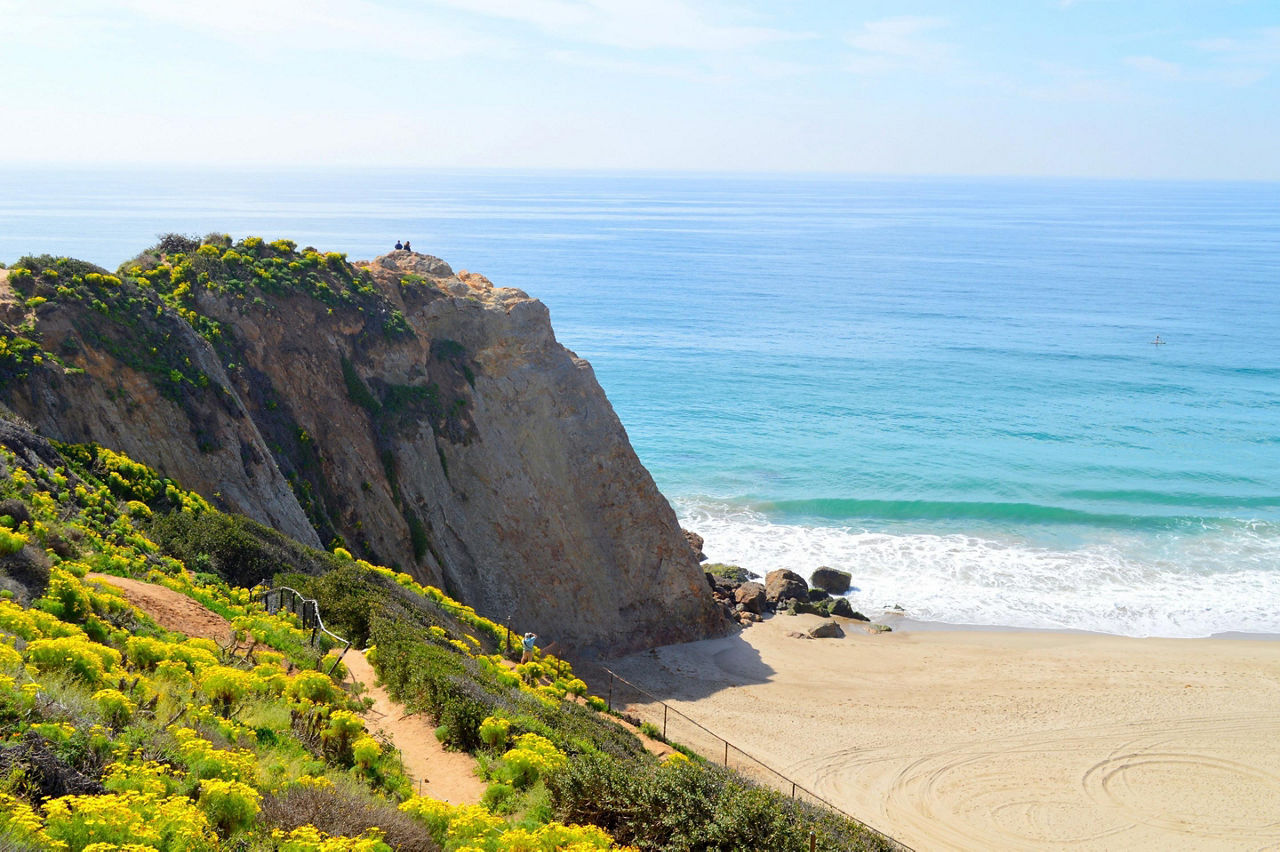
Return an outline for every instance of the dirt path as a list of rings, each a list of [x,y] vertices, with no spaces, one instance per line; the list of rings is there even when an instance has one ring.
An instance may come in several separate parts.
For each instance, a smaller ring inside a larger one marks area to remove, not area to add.
[[[364,686],[366,694],[374,699],[373,707],[364,714],[369,730],[386,735],[399,748],[406,771],[413,781],[415,793],[456,804],[478,804],[487,785],[475,775],[476,761],[469,754],[446,751],[434,735],[434,727],[427,718],[419,714],[409,715],[404,706],[394,701],[377,681],[376,675],[362,652],[351,650],[342,658],[352,678]]]
[[[230,625],[226,620],[189,597],[165,587],[136,580],[109,575],[90,573],[84,579],[102,584],[108,584],[120,590],[128,601],[146,613],[165,629],[181,632],[189,636],[213,639],[224,647],[230,642],[232,633]]]

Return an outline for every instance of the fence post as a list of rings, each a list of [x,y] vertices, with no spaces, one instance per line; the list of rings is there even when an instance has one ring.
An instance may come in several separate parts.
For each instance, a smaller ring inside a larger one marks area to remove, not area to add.
[[[666,739],[667,737],[668,709],[668,706],[664,701],[663,705],[664,711],[664,719],[662,733],[663,731],[663,738]]]
[[[816,848],[816,836],[815,832],[811,830],[809,836],[809,844],[810,852],[815,852]]]
[[[727,740],[725,741],[724,756],[724,764],[727,768],[728,762],[728,758],[729,744]]]
[[[610,672],[608,688],[608,709],[611,713],[613,709],[612,705],[613,685],[613,674]]]
[[[794,799],[796,794],[796,783],[792,781],[791,790],[791,798]]]

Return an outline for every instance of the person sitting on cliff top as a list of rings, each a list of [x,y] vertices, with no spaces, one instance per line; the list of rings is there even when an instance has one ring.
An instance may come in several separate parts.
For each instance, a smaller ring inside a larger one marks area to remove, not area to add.
[[[404,243],[403,247],[405,251],[411,251],[410,244],[409,240],[405,240]]]
[[[528,663],[533,659],[534,651],[537,638],[536,634],[529,632],[524,635],[522,642],[522,656],[521,663]]]
[[[401,250],[404,248],[401,242],[398,240],[395,245],[395,250]]]

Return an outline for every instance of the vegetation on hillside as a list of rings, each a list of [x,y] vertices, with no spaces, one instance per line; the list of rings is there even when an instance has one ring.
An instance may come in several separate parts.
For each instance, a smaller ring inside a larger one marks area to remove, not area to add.
[[[432,369],[398,382],[362,373],[357,353],[416,337],[397,301],[378,288],[369,270],[349,263],[345,254],[298,247],[292,240],[249,237],[234,242],[227,234],[213,233],[200,238],[169,234],[112,273],[81,260],[47,255],[21,257],[11,265],[8,281],[19,301],[0,324],[0,391],[5,391],[42,370],[65,375],[83,373],[89,351],[104,353],[150,382],[161,396],[183,409],[201,453],[226,449],[211,423],[242,416],[238,404],[247,409],[321,542],[350,548],[376,562],[378,556],[359,528],[343,530],[343,501],[321,472],[325,452],[260,364],[255,364],[236,323],[242,315],[258,322],[292,314],[301,299],[323,319],[332,318],[338,336],[349,338],[350,351],[335,358],[353,402],[368,413],[371,434],[380,454],[388,484],[409,529],[415,559],[422,562],[433,550],[429,529],[411,505],[400,497],[395,449],[399,437],[426,424],[450,443],[467,443],[473,438],[467,415],[478,368],[456,340],[429,340]],[[429,298],[434,289],[418,276],[405,276],[398,289],[407,299]],[[137,404],[121,382],[111,390],[126,405]],[[447,459],[442,449],[438,455],[447,475]]]

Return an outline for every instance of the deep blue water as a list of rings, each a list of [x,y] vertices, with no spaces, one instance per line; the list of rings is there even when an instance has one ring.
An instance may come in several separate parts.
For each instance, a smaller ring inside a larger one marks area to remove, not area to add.
[[[386,252],[397,239],[546,301],[560,341],[590,361],[644,461],[687,525],[705,535],[710,556],[754,569],[842,567],[855,575],[854,604],[867,611],[896,602],[918,617],[965,623],[1084,628],[1137,635],[1195,636],[1230,630],[1280,631],[1280,185],[1239,183],[355,172],[77,172],[0,170],[0,261],[31,253],[68,254],[114,268],[168,231],[285,237],[359,258]]]

